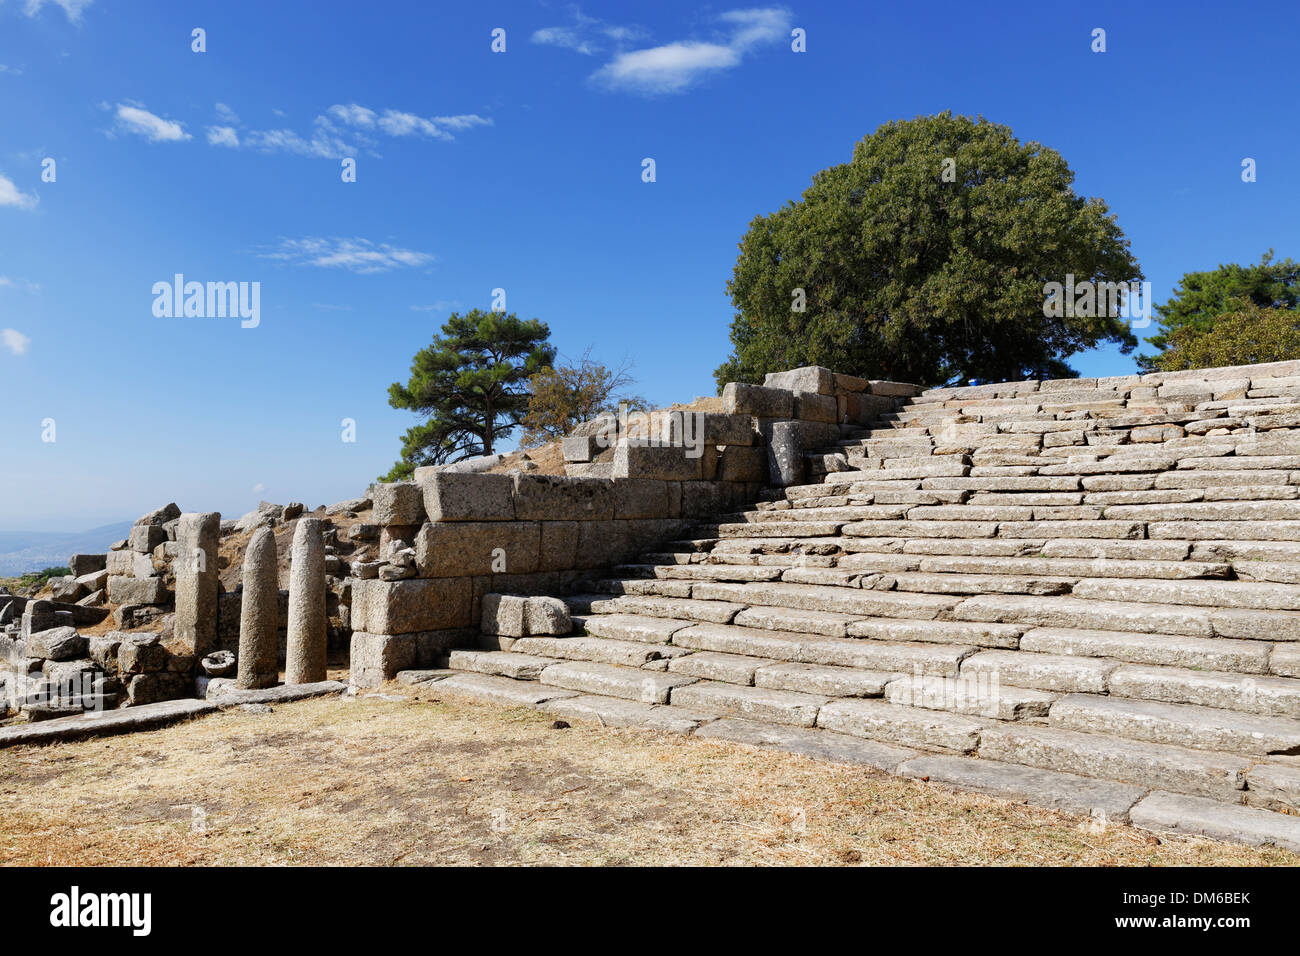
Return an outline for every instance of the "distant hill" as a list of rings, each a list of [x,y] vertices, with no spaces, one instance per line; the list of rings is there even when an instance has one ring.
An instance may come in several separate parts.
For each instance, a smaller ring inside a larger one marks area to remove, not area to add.
[[[75,553],[105,553],[112,543],[127,537],[132,521],[123,521],[82,532],[70,533],[0,531],[0,576],[12,576],[49,567],[66,565],[68,557]]]

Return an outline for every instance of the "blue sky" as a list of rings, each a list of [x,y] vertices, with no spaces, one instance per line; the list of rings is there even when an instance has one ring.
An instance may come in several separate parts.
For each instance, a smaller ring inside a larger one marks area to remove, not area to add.
[[[1107,200],[1161,302],[1185,271],[1256,260],[1267,247],[1298,256],[1300,128],[1294,120],[1299,6],[1292,3],[998,3],[791,3],[778,7],[680,4],[217,2],[0,0],[0,529],[76,530],[140,514],[168,500],[237,517],[263,498],[316,505],[355,495],[392,464],[411,415],[387,407],[386,391],[451,311],[490,306],[493,288],[505,288],[508,310],[547,321],[561,354],[633,361],[638,391],[659,404],[713,392],[712,371],[727,355],[731,310],[723,288],[748,221],[798,196],[818,169],[847,160],[854,143],[886,121],[947,110],[990,118],[1060,151],[1077,173],[1077,191]],[[156,318],[152,286],[180,272],[189,280],[260,282],[261,324],[245,330],[235,318]],[[1106,350],[1073,360],[1085,375],[1128,373],[1130,359]],[[341,182],[340,157],[356,158],[357,182]],[[1242,158],[1257,160],[1258,181],[1241,182]],[[807,52],[791,52],[791,29],[806,29]],[[641,182],[642,158],[655,158],[657,182]],[[1091,52],[1092,29],[1106,29],[1107,52]],[[206,30],[206,52],[191,51],[193,28]],[[493,29],[505,29],[506,52],[491,52]],[[356,421],[356,442],[341,441],[343,418]],[[55,160],[56,181],[42,182],[44,159]]]

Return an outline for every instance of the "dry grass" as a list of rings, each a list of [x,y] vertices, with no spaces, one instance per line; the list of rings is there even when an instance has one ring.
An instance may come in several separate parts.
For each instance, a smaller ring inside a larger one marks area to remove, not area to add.
[[[0,861],[9,864],[335,864],[858,864],[1295,865],[1300,858],[1280,850],[1247,848],[1186,837],[1161,838],[869,771],[707,740],[579,725],[560,730],[538,713],[435,698],[325,699],[275,707],[273,715],[233,711],[157,731],[80,743],[1,751]]]

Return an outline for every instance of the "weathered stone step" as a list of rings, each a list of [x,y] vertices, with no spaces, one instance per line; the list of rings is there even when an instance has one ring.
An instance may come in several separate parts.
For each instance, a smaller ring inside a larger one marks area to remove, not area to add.
[[[901,765],[896,772],[906,776],[986,794],[1004,799],[1089,816],[1113,823],[1127,823],[1132,806],[1147,792],[1145,787],[1100,780],[1073,774],[1022,766],[991,760],[942,755],[921,755]]]
[[[745,606],[741,604],[729,603],[720,600],[673,598],[646,596],[625,595],[610,599],[590,602],[591,613],[598,614],[610,613],[669,618],[676,620],[700,621],[716,623],[729,623]]]
[[[764,659],[734,654],[703,651],[691,653],[684,657],[679,657],[668,663],[670,673],[706,680],[753,686],[755,671],[771,662]]]
[[[673,674],[592,662],[565,662],[551,665],[541,672],[539,679],[542,684],[583,693],[622,698],[647,703],[667,704],[672,689],[694,682],[694,678]]]
[[[766,566],[701,563],[686,564],[654,565],[624,565],[615,568],[615,574],[666,579],[742,582],[779,580],[783,568]]]
[[[661,644],[594,637],[528,637],[517,640],[511,648],[512,653],[549,658],[554,662],[560,660],[590,661],[638,667],[655,662],[661,662],[690,652],[686,649]]]
[[[894,675],[882,672],[805,663],[797,661],[775,663],[767,662],[755,672],[754,681],[756,687],[799,692],[828,697],[880,697]]]
[[[1075,627],[1088,629],[1170,634],[1212,638],[1217,632],[1211,622],[1211,611],[1204,608],[1183,608],[1169,605],[1106,601],[1071,597],[1035,597],[1011,595],[980,595],[964,599],[951,613],[958,620],[1016,623],[1042,627]]]
[[[787,661],[801,659],[801,649],[806,642],[815,639],[804,633],[784,632],[734,625],[696,624],[677,631],[673,636],[673,644],[690,649]]]
[[[1152,522],[1147,525],[1147,536],[1153,539],[1178,539],[1196,541],[1218,539],[1269,541],[1300,541],[1300,521],[1177,521],[1173,522]]]
[[[1047,691],[1105,693],[1108,676],[1120,666],[1117,662],[1106,659],[1016,651],[988,650],[967,657],[961,663],[962,676],[982,676],[997,683]]]
[[[1023,625],[953,621],[914,621],[886,618],[870,618],[850,623],[847,628],[847,636],[881,641],[937,643],[1008,649],[1017,649],[1024,629]]]
[[[1098,733],[1086,733],[1054,727],[1039,727],[1018,723],[1003,723],[984,730],[981,735],[979,755],[984,758],[1203,796],[1230,802],[1240,801],[1251,761],[1239,755],[1164,745]]]
[[[1106,734],[1154,743],[1181,746],[1195,749],[1257,755],[1300,754],[1300,723],[1292,719],[1262,716],[1193,705],[1111,697],[1074,694],[1062,698],[1052,706],[1049,715],[1050,726],[1067,730]]]
[[[1117,505],[1105,507],[1105,518],[1112,519],[1150,521],[1283,521],[1300,519],[1300,501],[1235,501],[1207,502],[1203,501],[1190,503]]]
[[[1017,720],[1029,717],[1045,717],[1051,704],[1059,695],[1036,689],[1016,687],[984,679],[983,675],[951,677],[919,676],[912,675],[895,679],[885,689],[885,698],[893,704],[1003,720]]]
[[[974,556],[949,555],[922,557],[918,570],[928,573],[996,574],[1028,575],[1077,580],[1084,577],[1185,579],[1190,578],[1225,578],[1232,572],[1232,566],[1225,562],[1159,561],[1112,559],[1007,557],[987,558]]]
[[[1025,632],[1019,640],[1019,649],[1028,652],[1113,659],[1133,663],[1254,674],[1268,673],[1271,647],[1266,643],[1218,638],[1202,638],[1074,628],[1035,628]]]
[[[1053,578],[1008,574],[911,573],[897,573],[893,578],[897,591],[963,595],[998,593],[1038,595],[1056,595],[1070,593],[1073,583],[1072,579]]]
[[[453,670],[506,677],[518,680],[536,680],[544,669],[558,661],[523,653],[471,650],[451,650],[443,666]]]
[[[768,723],[733,717],[726,717],[703,725],[695,735],[700,738],[722,740],[756,747],[771,748],[839,763],[859,764],[890,772],[917,755],[916,751],[892,746],[848,735],[813,729]]]
[[[933,619],[955,607],[959,599],[944,596],[842,588],[780,582],[755,584],[697,584],[692,595],[699,600],[741,603],[751,606],[782,607],[801,610],[828,611],[844,614],[883,617],[902,617],[914,619]]]
[[[608,596],[647,596],[671,598],[689,598],[691,594],[692,582],[685,580],[622,577],[599,580],[591,583],[592,590]]]
[[[815,537],[835,535],[843,522],[811,521],[773,521],[748,523],[741,522],[712,525],[698,525],[695,530],[702,534],[715,535],[721,538],[761,537]]]
[[[829,698],[790,691],[741,686],[719,682],[701,681],[673,688],[672,704],[706,711],[789,725],[807,727],[814,726],[818,712]]]
[[[1233,581],[1176,581],[1149,579],[1115,580],[1099,578],[1082,580],[1076,585],[1073,592],[1076,597],[1112,601],[1141,601],[1145,603],[1267,610],[1292,610],[1300,608],[1300,585]]]
[[[575,692],[543,685],[535,681],[520,681],[505,677],[469,672],[461,672],[432,684],[437,693],[464,696],[506,705],[532,707],[551,700],[578,696]]]
[[[676,632],[694,625],[694,621],[630,614],[609,613],[596,615],[578,615],[573,618],[574,625],[590,636],[614,640],[662,644],[668,642]]]
[[[1130,820],[1134,826],[1158,832],[1194,834],[1214,839],[1256,845],[1272,845],[1300,853],[1300,817],[1250,807],[1236,806],[1203,797],[1157,791],[1150,794],[1133,806],[1130,812]]]
[[[915,674],[949,676],[957,675],[962,660],[979,649],[961,645],[892,643],[872,640],[827,638],[804,642],[799,648],[799,660],[808,663],[899,674]]]
[[[552,699],[541,704],[539,709],[563,718],[597,722],[603,726],[618,727],[640,727],[672,733],[690,734],[715,719],[715,715],[680,707],[646,703],[598,695],[579,695]]]
[[[856,620],[856,616],[833,612],[776,607],[752,606],[736,614],[733,620],[736,625],[785,632],[797,632],[828,637],[842,637],[846,635],[848,626]]]
[[[1108,687],[1111,695],[1199,705],[1253,714],[1300,718],[1300,681],[1284,677],[1248,675],[1136,664],[1127,664],[1112,673]]]
[[[817,719],[817,726],[835,732],[909,746],[929,748],[968,754],[978,747],[981,733],[989,721],[945,712],[898,705],[876,700],[835,700],[822,707]]]

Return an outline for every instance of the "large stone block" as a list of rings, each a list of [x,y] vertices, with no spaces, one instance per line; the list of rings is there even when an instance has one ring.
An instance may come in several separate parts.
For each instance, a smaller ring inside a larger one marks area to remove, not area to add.
[[[763,385],[768,388],[807,392],[829,396],[835,393],[835,374],[829,369],[818,366],[806,366],[785,371],[766,374]]]
[[[473,583],[470,577],[414,579],[392,582],[375,579],[354,582],[351,617],[354,630],[377,634],[408,634],[414,632],[464,627],[470,624]]]
[[[590,462],[595,456],[597,451],[594,438],[590,435],[575,435],[562,438],[562,454],[566,462],[585,463]]]
[[[166,647],[162,645],[160,635],[155,633],[134,634],[126,632],[113,632],[121,639],[116,654],[118,672],[123,675],[160,672],[167,669],[170,654]]]
[[[72,576],[79,577],[106,569],[106,556],[103,552],[97,554],[74,554],[69,557],[68,565]]]
[[[718,480],[726,482],[751,482],[766,483],[769,479],[767,448],[760,446],[751,446],[729,445],[720,452],[716,476]]]
[[[425,516],[424,493],[420,485],[413,482],[376,483],[372,488],[373,519],[376,523],[387,526],[391,525],[406,526],[422,524]]]
[[[108,599],[115,604],[137,604],[156,605],[165,603],[168,599],[169,595],[162,578],[155,577],[142,579],[122,576],[110,576],[108,583]]]
[[[806,421],[814,422],[833,423],[837,422],[837,398],[833,395],[825,395],[801,391],[795,391],[795,418]]]
[[[400,634],[380,634],[358,631],[354,631],[351,638],[349,683],[354,687],[363,688],[377,687],[386,681],[393,679],[399,671],[410,669],[416,665],[418,642],[416,633]]]
[[[456,577],[500,573],[530,573],[537,570],[540,550],[541,523],[536,521],[468,522],[426,522],[415,537],[416,564],[421,576],[427,578]]]
[[[613,474],[614,479],[635,478],[645,478],[673,481],[701,479],[703,471],[701,448],[691,449],[680,446],[672,446],[620,443],[615,450]]]
[[[670,516],[671,500],[668,482],[655,479],[638,479],[630,478],[612,483],[614,506],[614,513],[608,517],[622,518],[662,518]]]
[[[870,423],[881,414],[893,410],[896,402],[892,397],[862,393],[845,393],[837,396],[837,420],[842,423],[865,425]]]
[[[685,409],[672,411],[668,419],[669,441],[674,444],[737,445],[753,445],[758,437],[756,420],[753,415],[709,413]]]
[[[509,475],[462,473],[442,471],[424,476],[420,483],[423,493],[425,511],[430,521],[509,521],[515,518],[513,493],[514,489],[513,477]]]
[[[32,658],[39,658],[52,661],[64,661],[78,659],[86,656],[88,645],[87,639],[78,634],[75,628],[68,626],[61,626],[33,633],[27,640],[26,655]]]
[[[131,550],[142,554],[147,554],[151,552],[160,544],[169,539],[165,529],[159,525],[143,524],[134,526],[129,533],[128,545]]]
[[[737,414],[768,418],[792,418],[794,411],[794,393],[788,389],[767,387],[740,383],[727,383],[723,391],[723,402],[724,412],[728,414]]]
[[[480,611],[480,630],[485,634],[518,638],[526,635],[526,598],[522,596],[493,593],[483,595]]]
[[[614,517],[613,482],[607,479],[570,477],[551,475],[521,474],[514,476],[514,501],[515,515],[518,520],[604,520]]]
[[[574,569],[580,533],[580,523],[575,521],[542,521],[541,526],[538,565],[538,571],[559,571]]]
[[[218,589],[218,543],[221,518],[219,512],[182,514],[177,527],[178,555],[173,565],[176,582],[176,608],[174,632],[188,653],[202,658],[217,648]]]

